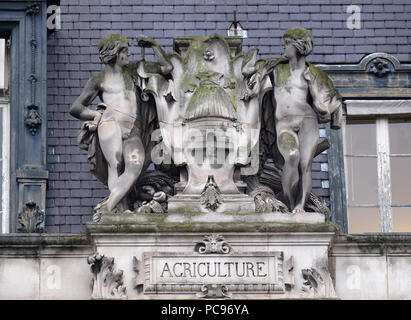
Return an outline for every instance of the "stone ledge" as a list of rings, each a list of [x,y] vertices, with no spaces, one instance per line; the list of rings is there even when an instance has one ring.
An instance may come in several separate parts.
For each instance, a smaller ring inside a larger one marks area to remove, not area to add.
[[[234,224],[226,223],[193,223],[153,224],[122,223],[112,224],[96,224],[90,223],[86,225],[88,233],[154,233],[165,232],[169,233],[180,232],[246,232],[273,232],[277,233],[282,232],[335,232],[338,228],[333,224],[326,223],[318,224],[307,224],[273,223],[260,224],[252,223],[238,223]]]
[[[342,234],[335,238],[330,254],[333,256],[360,255],[375,255],[379,256],[386,255],[411,255],[411,233],[366,233],[362,234],[357,234],[353,235],[347,234]]]
[[[37,234],[11,233],[13,234],[4,234],[0,235],[0,249],[3,248],[36,247],[40,248],[45,246],[54,247],[65,247],[90,245],[90,242],[88,236],[84,234]]]
[[[298,219],[290,214],[279,214],[219,214],[215,213],[203,214],[136,214],[132,213],[114,214],[104,214],[100,223],[87,223],[87,233],[138,233],[179,232],[338,232],[338,226],[333,223],[320,222],[323,216],[317,213],[305,213],[300,215],[310,215],[306,221],[311,221],[303,223],[304,219]],[[318,223],[314,223],[317,219]]]

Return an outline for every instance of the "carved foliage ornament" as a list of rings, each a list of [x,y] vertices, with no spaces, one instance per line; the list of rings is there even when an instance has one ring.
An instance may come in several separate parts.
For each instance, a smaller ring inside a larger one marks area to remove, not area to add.
[[[319,259],[314,262],[314,267],[300,270],[304,281],[302,287],[302,291],[301,296],[307,298],[335,298],[336,296],[333,283],[328,268],[328,264],[326,259]]]
[[[223,235],[211,234],[204,237],[203,241],[198,244],[199,245],[198,252],[201,254],[214,254],[212,253],[221,254],[227,254],[230,252],[231,248],[227,242],[225,242]],[[232,294],[228,292],[228,286],[219,284],[206,284],[201,287],[200,292],[195,295],[199,298],[205,298],[224,299],[231,298]]]
[[[222,204],[222,199],[221,192],[219,188],[214,180],[214,178],[212,175],[208,177],[208,180],[201,194],[201,204],[207,208],[208,209],[214,211],[216,211],[220,204]]]
[[[22,211],[18,216],[18,222],[20,226],[17,230],[18,232],[33,233],[40,233],[44,232],[44,225],[45,215],[44,210],[40,210],[39,206],[33,201],[28,201],[25,205]]]
[[[88,257],[87,261],[91,266],[91,271],[93,274],[93,278],[91,283],[92,287],[92,299],[103,299],[112,298],[116,299],[122,298],[126,298],[126,288],[123,283],[123,271],[121,270],[116,271],[114,268],[114,257],[106,257],[96,252]]]
[[[201,254],[208,254],[212,253],[223,254],[227,254],[230,252],[231,248],[222,235],[213,234],[204,236],[203,241],[197,244],[198,246],[198,252]]]
[[[228,299],[232,297],[232,294],[228,292],[228,287],[225,285],[213,284],[209,284],[211,285],[203,285],[201,288],[200,292],[195,295],[199,298],[205,298],[224,299]]]

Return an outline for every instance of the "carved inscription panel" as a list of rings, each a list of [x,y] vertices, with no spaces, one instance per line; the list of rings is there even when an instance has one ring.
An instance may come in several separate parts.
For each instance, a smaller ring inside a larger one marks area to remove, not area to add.
[[[252,292],[265,291],[284,293],[283,267],[283,252],[262,252],[232,253],[223,255],[215,254],[211,254],[207,255],[195,253],[156,252],[144,253],[145,292],[198,292],[205,285],[214,285],[225,286],[230,292],[243,291],[254,291]]]

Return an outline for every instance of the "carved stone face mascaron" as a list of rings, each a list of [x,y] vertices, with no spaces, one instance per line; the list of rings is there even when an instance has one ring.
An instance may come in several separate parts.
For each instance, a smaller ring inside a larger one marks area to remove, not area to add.
[[[204,56],[203,54],[204,60],[209,61],[215,60],[214,59],[215,57],[213,52],[210,48],[206,48],[204,52]]]

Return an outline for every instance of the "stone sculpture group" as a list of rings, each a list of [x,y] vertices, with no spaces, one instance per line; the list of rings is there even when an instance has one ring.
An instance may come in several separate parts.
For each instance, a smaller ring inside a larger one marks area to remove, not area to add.
[[[78,137],[79,146],[87,151],[91,170],[97,179],[108,186],[111,195],[96,206],[94,219],[97,223],[105,212],[120,212],[134,211],[138,213],[195,212],[268,212],[299,213],[311,211],[329,214],[327,207],[311,191],[311,171],[313,158],[329,146],[326,140],[319,141],[319,123],[331,122],[331,129],[339,129],[342,112],[342,99],[325,73],[305,60],[313,48],[313,38],[307,30],[300,28],[286,30],[284,37],[284,57],[257,60],[258,49],[254,48],[243,54],[238,37],[223,37],[216,34],[209,37],[184,37],[175,39],[173,52],[167,53],[153,40],[143,36],[138,39],[142,55],[140,61],[128,61],[129,40],[118,34],[108,34],[99,43],[99,56],[105,67],[103,71],[89,79],[82,93],[71,106],[70,115],[84,121]],[[157,62],[145,61],[146,48],[152,48]],[[95,109],[89,108],[97,96],[101,101]],[[267,165],[267,159],[272,159],[273,165]]]

